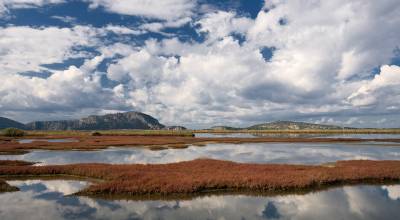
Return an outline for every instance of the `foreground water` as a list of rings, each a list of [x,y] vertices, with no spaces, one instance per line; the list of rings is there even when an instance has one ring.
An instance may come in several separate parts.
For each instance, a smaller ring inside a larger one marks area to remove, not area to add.
[[[184,219],[305,219],[311,220],[316,219],[363,219],[367,220],[372,219],[397,219],[400,215],[400,185],[384,186],[350,186],[338,188],[302,195],[290,195],[269,197],[263,196],[246,196],[242,195],[208,196],[200,197],[189,200],[157,201],[142,201],[110,200],[94,199],[85,197],[65,196],[78,191],[84,187],[87,183],[79,181],[46,181],[31,180],[27,181],[9,181],[9,183],[19,187],[22,191],[0,194],[0,220],[12,220],[17,219],[22,220],[67,219]]]
[[[400,143],[361,142],[363,143],[259,143],[237,144],[209,144],[203,147],[193,146],[183,149],[168,149],[156,151],[143,148],[112,148],[96,151],[59,151],[37,150],[24,155],[1,155],[0,160],[10,159],[11,160],[22,160],[42,163],[39,165],[58,164],[85,163],[105,163],[118,164],[139,163],[143,164],[150,163],[158,164],[185,161],[201,158],[209,158],[234,161],[238,162],[259,163],[279,163],[302,164],[319,164],[329,162],[334,162],[340,160],[357,160],[361,159],[378,160],[400,160]]]

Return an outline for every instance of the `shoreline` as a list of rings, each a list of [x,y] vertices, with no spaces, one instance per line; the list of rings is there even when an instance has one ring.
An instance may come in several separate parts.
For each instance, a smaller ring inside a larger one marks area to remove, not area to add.
[[[371,161],[367,160],[351,161],[339,161],[328,166],[322,165],[261,164],[237,163],[226,161],[207,159],[199,159],[191,161],[167,164],[145,165],[139,164],[121,165],[99,164],[80,164],[45,166],[19,165],[9,165],[3,161],[0,167],[0,178],[22,178],[27,177],[31,178],[52,177],[63,180],[63,176],[79,176],[79,178],[100,179],[79,192],[75,195],[94,197],[127,197],[138,198],[186,196],[187,197],[204,194],[225,192],[230,193],[244,192],[273,194],[278,193],[288,193],[302,191],[311,191],[334,186],[339,186],[351,184],[380,183],[400,183],[400,161]]]

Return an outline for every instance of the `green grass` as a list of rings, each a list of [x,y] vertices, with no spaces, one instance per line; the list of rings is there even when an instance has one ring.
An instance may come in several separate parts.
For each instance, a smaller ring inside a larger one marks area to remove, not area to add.
[[[26,133],[26,132],[20,129],[14,128],[7,128],[2,130],[1,129],[0,133],[2,136],[11,137],[21,137],[25,135]]]

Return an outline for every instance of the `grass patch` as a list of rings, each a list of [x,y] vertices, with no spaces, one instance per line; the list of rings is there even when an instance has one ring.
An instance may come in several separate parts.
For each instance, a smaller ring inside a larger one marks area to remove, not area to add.
[[[22,129],[12,128],[7,128],[2,130],[1,134],[6,137],[21,137],[25,135],[26,134],[25,131],[21,130]]]

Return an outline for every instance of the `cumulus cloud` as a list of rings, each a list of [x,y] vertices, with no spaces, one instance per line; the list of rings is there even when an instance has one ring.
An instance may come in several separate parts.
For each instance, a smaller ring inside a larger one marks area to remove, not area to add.
[[[74,47],[81,46],[89,46],[94,44],[93,39],[95,33],[92,28],[83,26],[76,26],[73,28],[62,28],[52,27],[34,28],[26,26],[12,26],[8,27],[0,28],[0,67],[3,74],[19,73],[21,72],[34,71],[38,72],[47,69],[42,66],[44,64],[60,63],[69,58],[80,57],[85,56],[80,51],[74,50]]]
[[[385,65],[380,68],[380,73],[371,80],[365,81],[360,88],[348,97],[348,99],[353,105],[358,106],[365,106],[377,104],[381,103],[382,105],[391,108],[385,105],[391,103],[396,106],[400,97],[400,67],[395,65],[389,66],[390,65]]]
[[[200,26],[199,31],[208,33],[206,42],[199,45],[163,42],[158,50],[177,54],[180,59],[174,71],[180,73],[181,80],[179,85],[170,86],[168,82],[163,82],[144,91],[159,108],[166,106],[175,106],[161,110],[184,112],[180,103],[185,103],[185,109],[191,113],[175,114],[190,121],[195,118],[206,121],[207,116],[226,117],[234,120],[247,114],[258,115],[260,119],[265,117],[264,112],[286,111],[288,115],[308,115],[337,113],[354,111],[355,101],[353,93],[360,88],[367,78],[371,77],[374,68],[387,64],[394,55],[394,51],[399,44],[398,38],[400,34],[395,26],[400,24],[398,5],[393,1],[387,1],[383,4],[370,1],[341,1],[312,3],[304,0],[296,1],[268,1],[255,20],[237,16],[231,12],[213,12],[204,16],[197,22]],[[262,47],[271,47],[276,48],[270,61],[265,64],[259,52]],[[242,45],[229,35],[237,31],[245,35],[246,40]],[[391,102],[380,102],[381,106],[396,108],[399,104]],[[180,94],[173,99],[161,94],[176,94],[183,90],[184,96]],[[391,97],[396,97],[398,91],[391,89]],[[354,101],[349,104],[348,97]],[[191,109],[202,109],[195,112]]]
[[[70,66],[67,70],[54,72],[49,78],[42,78],[34,77],[30,78],[18,75],[10,75],[5,78],[0,86],[0,109],[7,111],[13,110],[18,111],[26,109],[41,111],[68,111],[77,108],[81,109],[90,108],[107,108],[108,105],[113,106],[117,106],[124,102],[123,100],[118,100],[118,96],[114,96],[114,90],[110,89],[106,89],[101,86],[100,75],[87,73],[74,66]]]
[[[355,0],[316,1],[302,0],[287,1],[279,0],[267,1],[254,20],[236,11],[206,10],[196,13],[200,3],[189,0],[154,1],[150,0],[116,1],[90,0],[90,7],[95,8],[101,7],[110,12],[127,15],[141,16],[153,20],[136,25],[108,24],[103,27],[77,26],[72,28],[11,26],[0,28],[0,66],[4,74],[12,75],[8,80],[8,87],[1,90],[6,97],[25,97],[18,106],[19,110],[33,108],[48,103],[79,108],[96,108],[100,111],[106,111],[130,108],[148,113],[160,118],[163,123],[208,126],[212,124],[227,123],[237,126],[275,119],[291,119],[311,117],[317,122],[329,117],[328,122],[340,123],[349,126],[355,123],[347,118],[356,118],[359,125],[375,114],[384,114],[393,116],[400,107],[399,74],[399,67],[390,63],[400,45],[400,7],[396,0],[386,0],[382,2]],[[47,95],[41,96],[35,94],[48,94],[47,84],[53,76],[43,79],[13,75],[16,73],[50,71],[49,75],[64,76],[54,81],[63,81],[67,75],[49,69],[43,64],[58,63],[77,57],[84,59],[82,66],[68,67],[64,70],[70,75],[80,76],[82,87],[89,86],[84,94],[76,93],[84,97],[100,95],[109,99],[99,99],[96,103],[88,101],[85,105],[70,101],[71,96],[53,98]],[[187,23],[203,40],[181,40],[179,27]],[[13,92],[10,85],[20,81],[36,93]],[[162,33],[166,27],[178,28],[176,32]],[[89,46],[92,51],[89,55],[81,49]],[[30,83],[42,85],[40,91]],[[265,58],[265,49],[270,51],[270,57]],[[115,39],[107,38],[109,33],[116,35]],[[0,103],[5,109],[7,98]],[[164,36],[154,38],[153,32]],[[44,49],[42,45],[52,45]]]
[[[201,26],[199,31],[209,33],[209,39],[214,40],[228,35],[231,33],[245,34],[250,27],[253,23],[252,19],[245,17],[239,17],[233,12],[218,11],[212,13],[206,14],[201,20],[196,23]]]
[[[153,0],[118,0],[114,1],[102,0],[89,0],[91,9],[92,8],[102,7],[106,10],[110,12],[126,15],[131,15],[140,16],[159,19],[162,20],[176,20],[176,19],[191,15],[193,9],[196,3],[196,0],[165,0],[161,1]]]

